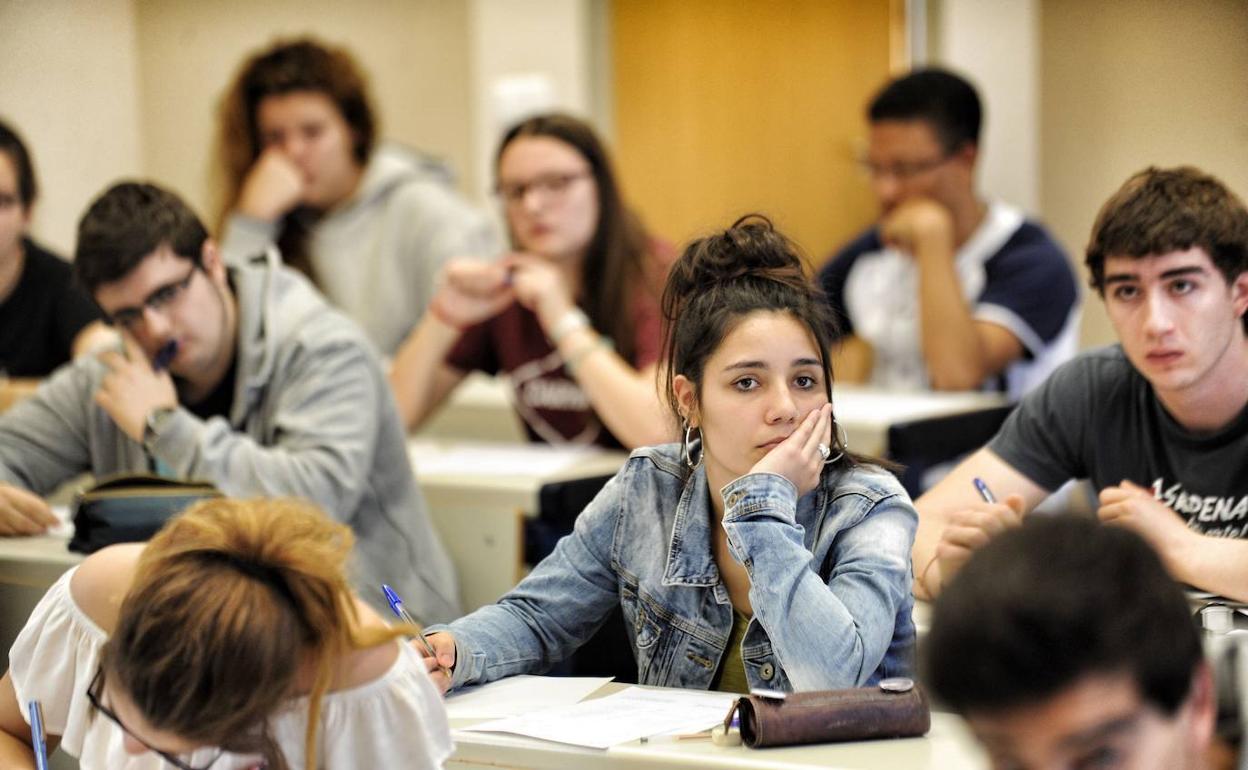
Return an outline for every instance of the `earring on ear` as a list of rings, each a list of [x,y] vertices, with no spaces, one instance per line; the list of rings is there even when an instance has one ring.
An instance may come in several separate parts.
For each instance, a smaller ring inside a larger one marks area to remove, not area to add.
[[[818,446],[820,453],[823,457],[823,464],[828,465],[836,462],[843,458],[848,448],[848,442],[846,433],[844,426],[834,420],[833,423],[836,429],[838,442],[837,447],[840,451],[834,456],[831,455],[831,448],[821,443]]]
[[[697,428],[698,432],[698,455],[695,462],[692,457],[693,452],[691,434],[696,429],[686,421],[684,424],[684,439],[682,447],[682,456],[685,463],[691,470],[696,468],[702,463],[704,456],[704,451],[701,446],[702,437],[700,428]]]

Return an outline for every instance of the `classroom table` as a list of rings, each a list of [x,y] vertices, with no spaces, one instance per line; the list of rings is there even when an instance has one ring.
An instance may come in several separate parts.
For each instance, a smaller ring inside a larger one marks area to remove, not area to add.
[[[658,743],[629,742],[602,751],[504,734],[460,731],[480,720],[452,720],[456,749],[445,767],[460,770],[495,770],[499,768],[548,768],[552,770],[661,770],[669,768],[750,768],[756,770],[802,770],[815,767],[842,770],[981,770],[989,764],[958,716],[938,712],[932,714],[932,727],[928,735],[918,738],[867,741],[765,749],[714,746],[710,741],[689,741]],[[607,695],[625,686],[611,682],[589,697]]]

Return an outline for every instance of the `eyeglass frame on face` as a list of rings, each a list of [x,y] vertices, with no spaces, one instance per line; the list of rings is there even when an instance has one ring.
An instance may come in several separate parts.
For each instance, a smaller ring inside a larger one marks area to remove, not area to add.
[[[887,164],[876,164],[868,158],[859,158],[857,162],[860,168],[869,178],[876,179],[887,176],[901,182],[907,182],[919,176],[935,169],[952,159],[957,152],[945,152],[937,158],[920,161],[902,162]]]
[[[201,266],[193,263],[190,270],[184,278],[168,282],[156,288],[143,299],[140,305],[121,308],[112,312],[106,312],[106,319],[112,326],[119,326],[133,333],[142,319],[145,310],[162,311],[177,300],[186,292],[196,273],[201,270]]]
[[[192,766],[173,755],[169,753],[153,747],[128,728],[111,708],[104,705],[101,699],[104,680],[104,670],[101,665],[97,670],[86,692],[89,701],[96,710],[103,714],[127,735],[155,754],[179,770],[208,770],[225,753],[224,749],[218,749],[218,753],[207,763],[198,767]]]
[[[526,182],[511,184],[498,183],[495,188],[495,192],[507,206],[518,206],[526,200],[530,192],[537,191],[544,200],[557,199],[564,195],[575,181],[584,178],[592,177],[592,172],[588,169],[575,172],[552,173],[539,175]]]

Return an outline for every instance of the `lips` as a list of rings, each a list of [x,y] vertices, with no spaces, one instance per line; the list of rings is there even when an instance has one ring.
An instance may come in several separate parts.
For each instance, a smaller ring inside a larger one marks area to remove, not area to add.
[[[1146,353],[1146,359],[1150,364],[1159,365],[1168,365],[1177,362],[1183,355],[1182,351],[1170,350],[1157,350]]]
[[[763,444],[759,444],[759,448],[770,450],[773,449],[788,438],[787,436],[781,436],[773,439]]]

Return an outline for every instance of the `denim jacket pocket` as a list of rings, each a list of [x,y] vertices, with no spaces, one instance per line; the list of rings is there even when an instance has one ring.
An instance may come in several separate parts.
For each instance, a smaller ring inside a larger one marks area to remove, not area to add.
[[[664,640],[665,627],[660,614],[650,601],[635,590],[628,587],[621,587],[620,596],[625,622],[632,639],[638,670],[639,682],[645,683],[662,677]]]

